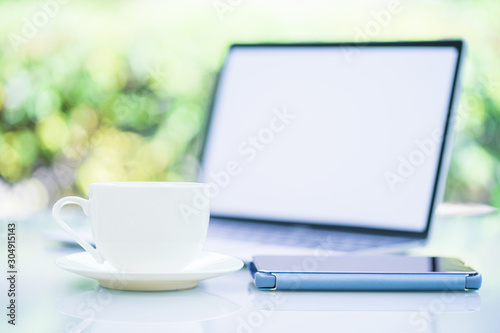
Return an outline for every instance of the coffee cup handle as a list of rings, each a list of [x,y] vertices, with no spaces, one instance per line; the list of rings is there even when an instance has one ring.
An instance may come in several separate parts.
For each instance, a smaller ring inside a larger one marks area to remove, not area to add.
[[[89,200],[74,196],[70,196],[62,198],[55,203],[53,207],[52,212],[53,217],[60,227],[64,230],[81,246],[101,265],[104,261],[104,260],[97,250],[86,241],[80,236],[71,229],[62,219],[60,215],[61,208],[66,205],[71,204],[75,204],[81,207],[84,212],[88,217],[89,213],[89,208],[90,204]]]

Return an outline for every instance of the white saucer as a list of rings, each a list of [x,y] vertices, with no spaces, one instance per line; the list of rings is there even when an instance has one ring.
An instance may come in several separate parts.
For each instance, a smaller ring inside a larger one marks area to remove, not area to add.
[[[121,272],[106,262],[102,264],[98,264],[87,252],[80,252],[63,257],[57,260],[56,264],[67,271],[97,280],[102,287],[120,290],[149,291],[174,290],[185,289],[196,287],[200,281],[222,275],[239,270],[243,267],[243,263],[240,259],[221,254],[206,252],[201,252],[195,260],[181,270],[176,272],[152,273],[130,272]]]

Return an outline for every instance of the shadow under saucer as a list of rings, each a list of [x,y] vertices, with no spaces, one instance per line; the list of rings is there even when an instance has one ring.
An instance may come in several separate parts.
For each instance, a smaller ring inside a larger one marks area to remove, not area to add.
[[[72,331],[79,332],[90,330],[90,332],[135,332],[139,329],[149,332],[163,332],[167,329],[173,329],[185,332],[203,332],[203,322],[221,318],[232,315],[240,310],[240,306],[222,297],[214,295],[198,289],[193,289],[180,291],[158,292],[137,292],[114,290],[103,288],[74,295],[60,301],[56,306],[56,310],[65,315],[83,320]]]

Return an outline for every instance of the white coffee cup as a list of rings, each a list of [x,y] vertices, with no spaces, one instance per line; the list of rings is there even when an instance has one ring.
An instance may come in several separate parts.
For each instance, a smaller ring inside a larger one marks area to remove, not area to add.
[[[52,211],[53,216],[57,223],[100,263],[107,262],[122,272],[164,272],[175,271],[190,263],[202,249],[207,233],[209,218],[209,185],[200,183],[174,182],[103,182],[90,184],[89,200],[78,197],[65,197],[56,202]],[[61,218],[60,213],[62,207],[69,204],[75,204],[81,206],[86,215],[90,216],[92,233],[96,248],[92,246],[69,227]]]

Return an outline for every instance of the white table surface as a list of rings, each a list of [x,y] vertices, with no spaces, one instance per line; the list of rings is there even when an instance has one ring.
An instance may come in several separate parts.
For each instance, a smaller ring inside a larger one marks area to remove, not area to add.
[[[56,258],[81,250],[75,247],[64,247],[44,237],[46,229],[57,228],[45,212],[17,223],[18,273],[16,326],[8,325],[5,305],[8,301],[6,277],[0,280],[0,292],[2,301],[1,332],[253,332],[315,332],[320,331],[359,332],[500,332],[500,214],[493,214],[481,217],[441,217],[436,220],[428,244],[424,247],[412,250],[411,254],[459,257],[483,274],[483,287],[477,292],[273,292],[257,290],[252,283],[247,269],[202,282],[196,289],[171,292],[124,292],[100,288],[97,282],[62,270],[55,265]],[[6,239],[7,221],[0,221],[0,269],[6,276],[7,258]]]

